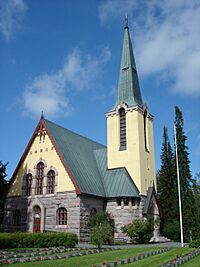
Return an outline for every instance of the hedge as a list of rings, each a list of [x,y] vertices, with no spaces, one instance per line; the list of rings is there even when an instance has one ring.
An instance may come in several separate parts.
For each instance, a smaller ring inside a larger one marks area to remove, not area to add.
[[[200,248],[200,239],[196,239],[196,240],[191,241],[189,245],[189,247],[194,248]]]
[[[78,238],[76,234],[70,233],[26,233],[18,232],[16,233],[0,233],[0,249],[15,248],[32,248],[57,247],[61,246],[70,247],[75,247],[75,246],[78,242]]]

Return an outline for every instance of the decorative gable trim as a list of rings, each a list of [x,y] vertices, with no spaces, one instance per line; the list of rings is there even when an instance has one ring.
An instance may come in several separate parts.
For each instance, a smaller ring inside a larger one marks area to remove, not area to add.
[[[147,215],[148,211],[149,208],[153,197],[154,197],[156,204],[158,208],[160,218],[161,216],[162,218],[162,212],[160,204],[158,200],[156,192],[154,183],[153,182],[153,187],[149,187],[148,190],[147,195],[143,209],[142,213],[144,214],[142,215]]]
[[[63,157],[60,152],[56,144],[49,131],[45,124],[45,123],[44,119],[43,122],[45,126],[45,128],[50,139],[53,145],[54,146],[58,156],[59,156],[60,159],[63,165],[71,180],[76,190],[76,194],[79,194],[77,195],[81,194],[81,192],[71,172],[69,168],[63,158]]]
[[[17,173],[21,165],[25,159],[36,136],[39,135],[40,135],[41,139],[43,138],[46,133],[47,133],[51,141],[54,146],[57,153],[62,163],[72,182],[76,190],[76,194],[81,194],[81,192],[70,170],[64,160],[59,150],[56,145],[56,144],[51,135],[47,127],[43,118],[42,116],[32,135],[30,141],[29,141],[23,154],[19,161],[17,166],[10,180],[9,185],[11,185],[13,181],[13,180]]]

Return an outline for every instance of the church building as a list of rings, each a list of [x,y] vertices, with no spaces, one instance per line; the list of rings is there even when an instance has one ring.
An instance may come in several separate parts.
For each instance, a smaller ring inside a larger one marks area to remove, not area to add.
[[[21,231],[37,232],[50,231],[59,231],[76,233],[81,241],[87,240],[88,236],[87,220],[89,216],[97,212],[108,212],[113,216],[115,223],[114,238],[123,238],[124,234],[120,231],[122,226],[132,222],[135,218],[145,218],[151,214],[155,220],[160,214],[159,206],[156,195],[156,180],[154,156],[153,125],[153,119],[142,99],[127,19],[125,20],[124,35],[118,86],[118,94],[115,104],[106,114],[107,126],[107,146],[98,143],[71,131],[41,116],[40,120],[12,176],[5,204],[4,230],[8,232]]]

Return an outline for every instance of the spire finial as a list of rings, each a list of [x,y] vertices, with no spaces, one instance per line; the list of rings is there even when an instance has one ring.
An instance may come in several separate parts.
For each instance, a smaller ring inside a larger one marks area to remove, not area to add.
[[[44,119],[44,112],[42,110],[41,115],[41,119]]]
[[[125,24],[124,29],[129,29],[128,22],[128,16],[126,14],[125,19]]]

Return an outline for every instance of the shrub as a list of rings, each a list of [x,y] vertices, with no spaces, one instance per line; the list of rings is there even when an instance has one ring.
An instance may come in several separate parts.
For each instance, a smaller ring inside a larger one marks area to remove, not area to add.
[[[91,228],[95,227],[96,226],[106,222],[114,229],[114,220],[108,212],[104,213],[97,213],[93,215],[90,216],[88,220],[88,227]]]
[[[126,225],[121,228],[122,232],[126,234],[131,240],[134,244],[134,242],[139,243],[148,243],[153,233],[153,220],[149,218],[147,220],[139,219],[134,220],[131,224]]]
[[[77,235],[72,233],[24,233],[19,232],[15,233],[1,233],[0,236],[0,249],[14,248],[43,247],[55,247],[60,246],[73,247],[77,244],[78,240]]]
[[[105,243],[110,243],[112,239],[112,234],[114,230],[114,220],[109,213],[98,213],[91,215],[88,220],[88,226],[90,229],[90,239],[93,244],[97,245],[98,248],[101,248],[102,244]]]
[[[173,240],[178,241],[180,240],[180,228],[179,221],[175,220],[172,222],[167,222],[164,224],[163,231],[162,231],[164,236],[165,236]]]
[[[113,229],[108,222],[104,222],[100,224],[95,226],[91,229],[90,236],[90,240],[91,240],[93,244],[97,245],[98,248],[101,248],[104,243],[109,243],[111,242]]]
[[[191,241],[189,245],[189,247],[194,248],[200,248],[200,239],[196,239],[196,240]]]

